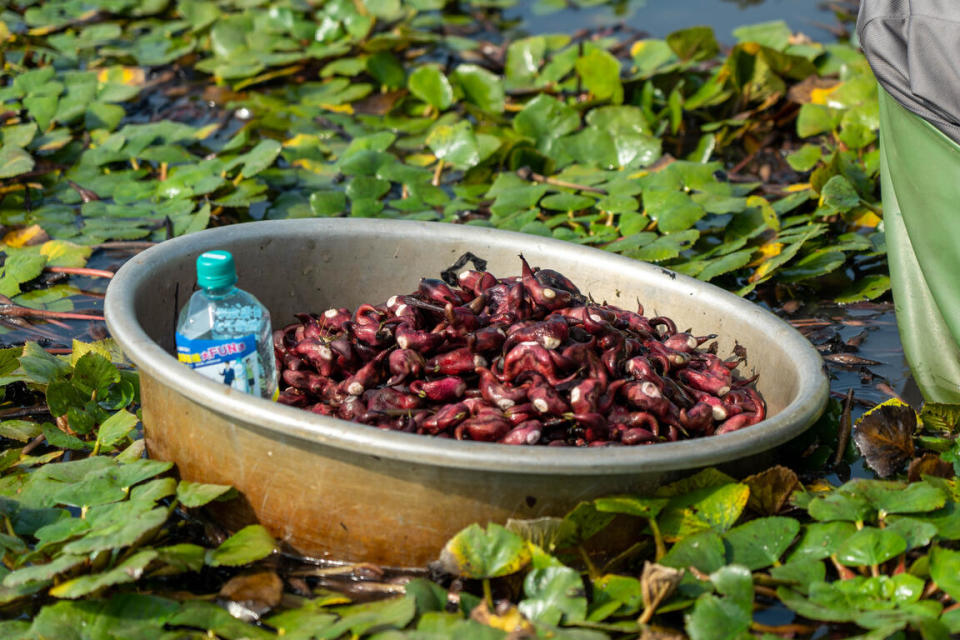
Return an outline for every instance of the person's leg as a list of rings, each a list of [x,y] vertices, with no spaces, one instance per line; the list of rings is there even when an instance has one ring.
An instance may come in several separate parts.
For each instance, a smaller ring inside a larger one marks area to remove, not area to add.
[[[942,164],[943,158],[930,157],[926,166],[902,161],[924,143],[923,136],[937,134],[930,126],[905,131],[903,125],[906,118],[919,118],[898,105],[881,88],[880,93],[881,123],[881,180],[884,225],[892,288],[899,330],[905,354],[916,382],[927,401],[960,404],[960,348],[949,326],[957,323],[945,321],[937,297],[952,297],[953,302],[960,300],[960,272],[944,273],[952,261],[947,256],[931,254],[934,249],[922,243],[932,232],[957,240],[946,244],[960,255],[960,199],[951,199],[945,191],[960,195],[960,147],[954,147],[948,166]],[[938,173],[942,174],[944,188],[923,198],[922,190],[933,188]],[[932,274],[937,290],[932,292],[921,261],[928,271],[941,270]],[[933,154],[943,153],[942,140],[932,141]],[[907,172],[927,172],[919,182],[912,181]],[[914,228],[921,244],[915,248],[909,228]],[[914,216],[909,225],[905,223],[904,216]],[[918,261],[917,252],[925,252],[924,259]],[[908,197],[902,203],[897,195],[902,193]],[[901,204],[909,208],[901,212]]]

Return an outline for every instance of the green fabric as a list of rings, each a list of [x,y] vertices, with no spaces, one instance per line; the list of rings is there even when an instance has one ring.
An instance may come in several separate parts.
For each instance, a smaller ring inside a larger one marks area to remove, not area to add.
[[[929,123],[903,107],[881,88],[880,97],[881,183],[889,267],[900,336],[911,371],[925,399],[931,402],[960,403],[960,248],[960,147]]]

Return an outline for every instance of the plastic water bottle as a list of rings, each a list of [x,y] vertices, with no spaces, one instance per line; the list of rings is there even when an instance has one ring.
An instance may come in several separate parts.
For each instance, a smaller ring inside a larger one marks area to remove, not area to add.
[[[275,399],[277,390],[275,357],[273,352],[271,323],[268,310],[253,296],[235,286],[237,279],[233,257],[228,251],[217,250],[202,253],[196,260],[198,290],[192,296],[179,315],[176,334],[178,359],[203,375],[248,394]]]

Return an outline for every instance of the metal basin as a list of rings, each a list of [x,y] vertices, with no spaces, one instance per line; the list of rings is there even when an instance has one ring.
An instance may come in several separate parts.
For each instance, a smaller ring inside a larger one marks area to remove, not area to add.
[[[234,485],[243,497],[218,506],[215,515],[231,529],[257,520],[293,550],[307,556],[339,561],[367,561],[395,567],[418,567],[434,559],[446,540],[467,524],[564,514],[580,501],[611,493],[647,490],[699,468],[716,465],[744,474],[773,448],[805,430],[821,414],[829,393],[819,354],[796,330],[766,311],[716,287],[649,264],[555,240],[461,225],[364,219],[311,219],[241,224],[209,230],[165,242],[133,258],[116,274],[106,294],[105,313],[109,330],[141,372],[144,432],[149,456],[175,462],[182,479]],[[228,249],[235,255],[240,284],[268,306],[276,328],[294,320],[293,313],[382,301],[396,293],[414,291],[421,276],[435,277],[467,250],[489,260],[489,270],[499,276],[519,274],[521,251],[532,265],[557,269],[596,299],[632,309],[640,299],[647,314],[668,315],[697,334],[718,333],[722,357],[731,353],[736,341],[747,348],[746,373],[759,372],[758,388],[768,402],[768,418],[760,424],[723,436],[638,447],[592,448],[521,447],[441,439],[377,429],[322,416],[234,392],[181,366],[173,356],[176,313],[194,289],[196,255],[212,248]]]

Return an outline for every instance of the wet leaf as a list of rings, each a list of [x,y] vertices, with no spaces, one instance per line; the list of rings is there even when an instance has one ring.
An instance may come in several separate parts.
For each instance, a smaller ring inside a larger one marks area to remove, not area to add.
[[[597,48],[592,48],[588,53],[577,59],[575,66],[585,89],[591,93],[598,100],[604,101],[609,100],[615,104],[622,104],[624,96],[622,84],[620,78],[620,62],[610,53]]]
[[[479,142],[470,123],[464,120],[452,126],[446,125],[438,125],[434,127],[427,139],[427,143],[434,152],[437,157],[462,170],[470,168],[480,162],[481,158]]]
[[[897,472],[914,454],[914,446],[913,437],[917,427],[918,416],[912,408],[895,399],[890,399],[867,412],[856,422],[853,432],[853,438],[865,458],[867,464],[882,477],[887,477]]]
[[[936,526],[929,522],[922,521],[911,517],[901,517],[888,520],[886,530],[892,531],[903,537],[907,544],[907,551],[912,549],[928,545],[938,531]]]
[[[793,542],[800,529],[799,521],[790,518],[776,517],[768,517],[753,520],[728,531],[723,536],[727,549],[727,556],[730,563],[746,566],[750,570],[762,569],[779,562],[781,556]]]
[[[731,640],[744,638],[750,626],[752,617],[749,609],[745,609],[731,598],[719,598],[711,594],[703,594],[697,600],[691,613],[685,615],[685,629],[692,640]]]
[[[886,529],[880,529],[868,526],[857,531],[841,543],[837,549],[836,554],[837,561],[848,566],[877,565],[906,551],[906,540],[896,532]]]
[[[814,523],[804,526],[802,536],[796,546],[792,549],[787,557],[789,562],[796,562],[805,560],[826,558],[835,553],[842,542],[848,538],[857,530],[853,522],[839,521],[832,522]]]
[[[453,79],[463,92],[467,101],[475,105],[483,111],[490,113],[502,113],[504,109],[505,97],[503,83],[499,77],[483,68],[472,64],[465,64],[457,67],[452,75]]]
[[[709,530],[721,533],[727,530],[737,521],[747,502],[750,488],[742,484],[728,484],[698,489],[680,496],[673,497],[657,519],[664,536],[667,540],[678,540],[694,533]]]
[[[472,525],[461,531],[448,542],[442,551],[440,561],[450,572],[469,578],[492,578],[517,572],[530,561],[530,551],[521,537],[496,524],[489,524],[486,530],[477,525]]]
[[[218,547],[207,552],[205,562],[211,566],[238,566],[248,564],[266,557],[273,553],[276,543],[264,527],[260,525],[250,525],[240,530],[225,541]]]
[[[518,609],[527,618],[534,622],[558,625],[562,620],[568,624],[584,620],[587,609],[587,600],[582,579],[577,571],[563,566],[550,567],[533,569],[524,579],[524,592],[527,597],[519,602]]]
[[[702,572],[709,573],[717,570],[726,564],[723,540],[720,536],[712,532],[701,532],[683,538],[671,547],[669,551],[660,560],[660,564],[681,569],[693,566]]]
[[[441,70],[435,66],[425,65],[416,68],[407,79],[407,86],[411,93],[439,111],[445,110],[451,106],[454,98],[452,86]]]

